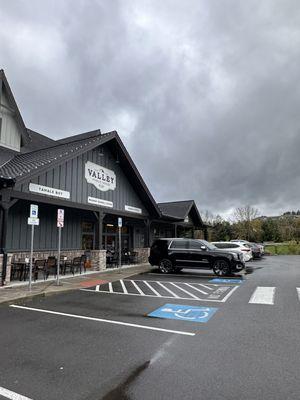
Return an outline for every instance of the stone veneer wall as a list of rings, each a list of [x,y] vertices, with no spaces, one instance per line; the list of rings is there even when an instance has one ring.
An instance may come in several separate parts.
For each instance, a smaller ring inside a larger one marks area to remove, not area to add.
[[[150,248],[135,248],[133,251],[138,253],[137,257],[137,261],[139,264],[142,263],[148,263],[148,258],[150,254]]]
[[[96,271],[101,271],[106,269],[106,250],[91,250],[91,270]],[[8,253],[7,265],[6,274],[5,284],[9,283],[10,281],[11,262],[15,259],[23,259],[30,256],[30,252],[21,251],[21,252]],[[51,250],[45,250],[43,251],[34,251],[33,254],[34,259],[46,259],[50,256],[57,256],[57,251]],[[78,257],[84,254],[84,250],[62,250],[61,253],[62,256],[66,256],[69,260],[73,260],[73,258]],[[3,256],[1,256],[0,261],[0,271],[2,267],[2,262]]]

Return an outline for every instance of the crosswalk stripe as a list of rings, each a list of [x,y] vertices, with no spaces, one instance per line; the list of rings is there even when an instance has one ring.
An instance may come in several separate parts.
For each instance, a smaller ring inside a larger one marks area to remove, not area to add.
[[[156,291],[147,281],[142,281],[151,289],[149,290],[153,290],[151,291],[156,294],[158,297],[162,297],[161,294]]]
[[[299,302],[300,300],[300,288],[295,288],[297,289],[298,296]]]
[[[195,287],[188,283],[186,283],[184,284],[199,292],[203,294],[207,295],[208,293],[200,289]]]
[[[162,288],[174,296],[174,298],[179,298],[179,296],[177,295],[168,288],[161,283],[162,282],[157,282]]]
[[[253,294],[252,295],[249,301],[250,304],[266,304],[273,305],[274,303],[274,299],[276,287],[257,287]]]
[[[127,294],[128,294],[128,292],[123,280],[120,280],[121,285],[124,293]]]
[[[144,296],[145,294],[136,283],[136,282],[132,280],[130,281],[136,289],[140,294],[140,295]]]
[[[198,300],[199,300],[199,298],[193,294],[182,288],[174,283],[171,282],[172,285],[186,293],[190,296]]]

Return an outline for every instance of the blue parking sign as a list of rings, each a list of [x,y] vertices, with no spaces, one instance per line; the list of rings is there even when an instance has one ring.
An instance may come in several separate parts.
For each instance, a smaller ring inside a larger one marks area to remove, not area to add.
[[[170,304],[166,304],[151,313],[147,316],[161,318],[172,319],[191,322],[197,322],[206,323],[212,316],[217,310],[217,308],[211,307],[194,306],[186,305]]]

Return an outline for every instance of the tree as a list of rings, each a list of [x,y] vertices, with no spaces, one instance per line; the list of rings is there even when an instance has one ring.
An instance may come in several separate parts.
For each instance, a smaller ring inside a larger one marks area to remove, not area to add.
[[[259,214],[259,210],[249,205],[247,205],[243,207],[236,208],[233,215],[235,222],[234,226],[234,230],[238,238],[245,239],[250,241],[256,240],[260,240],[261,233],[261,222],[257,218]]]

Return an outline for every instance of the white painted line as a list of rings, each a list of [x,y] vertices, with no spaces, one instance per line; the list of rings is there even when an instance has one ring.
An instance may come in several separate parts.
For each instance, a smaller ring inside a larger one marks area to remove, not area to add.
[[[33,400],[25,396],[19,394],[15,392],[9,390],[2,387],[0,387],[0,395],[8,399],[15,400]]]
[[[10,305],[10,307],[26,310],[39,312],[48,314],[57,315],[68,317],[93,321],[107,323],[111,324],[118,325],[133,327],[148,330],[164,332],[190,336],[195,336],[195,333],[183,331],[172,330],[161,328],[151,326],[135,324],[113,320],[104,319],[100,318],[90,317],[85,316],[54,311],[42,309],[23,306],[15,305]],[[26,398],[23,399],[26,400]]]
[[[300,288],[295,288],[297,289],[298,296],[299,302],[300,300]]]
[[[257,287],[253,294],[252,295],[249,301],[250,304],[264,304],[273,305],[274,303],[274,299],[276,287]]]
[[[197,300],[199,300],[199,298],[193,294],[182,288],[174,283],[171,283],[172,285],[186,293],[190,296]]]
[[[160,282],[157,282],[161,287],[172,295],[175,297],[173,298],[179,298],[179,296],[177,295],[165,286]]]
[[[111,294],[122,295],[133,296],[137,296],[141,297],[141,295],[136,293],[130,293],[126,294],[122,292],[115,292],[101,291],[97,292],[93,289],[79,289],[82,291],[90,292],[100,294]],[[158,299],[174,299],[174,296],[163,296],[159,297],[155,295],[148,295],[146,294],[142,297],[146,297]],[[221,300],[204,298],[199,298],[198,301],[211,302],[224,302],[224,299]],[[188,298],[182,297],[178,297],[179,300],[183,300],[196,301],[196,299],[190,297]],[[232,291],[237,288],[236,286]]]
[[[157,297],[162,297],[160,293],[155,290],[147,281],[143,281],[143,283],[147,285],[153,292],[154,293],[155,293]]]
[[[99,291],[100,285],[96,285],[96,286],[95,290],[98,291]]]
[[[109,292],[111,293],[115,293],[113,291],[112,284],[113,283],[109,282]]]
[[[232,287],[231,291],[221,300],[219,301],[222,302],[226,302],[228,298],[232,295],[234,291],[238,289],[240,286],[236,286]]]
[[[188,283],[186,283],[184,284],[199,292],[203,294],[207,295],[208,293],[200,289],[196,288],[190,284]]]
[[[197,285],[201,286],[208,290],[212,290],[214,289],[208,286],[203,284],[198,284],[197,282]]]
[[[145,294],[140,288],[135,281],[132,280],[130,281],[136,289],[140,294],[142,296],[146,295]]]
[[[124,293],[127,294],[128,294],[128,292],[125,285],[123,280],[120,280],[121,285]]]

